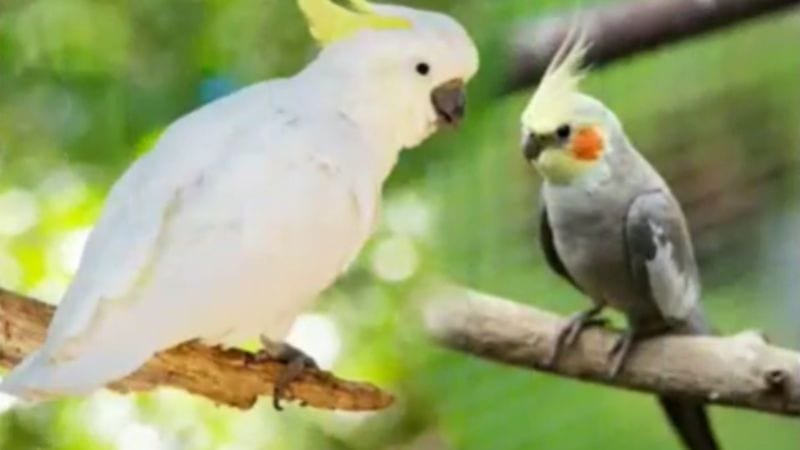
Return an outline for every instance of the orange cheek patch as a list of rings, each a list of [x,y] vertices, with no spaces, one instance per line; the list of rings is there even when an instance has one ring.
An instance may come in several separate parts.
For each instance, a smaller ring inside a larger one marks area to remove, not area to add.
[[[572,139],[571,144],[571,150],[576,159],[590,161],[598,159],[603,151],[603,144],[601,136],[594,127],[587,127],[579,130]]]

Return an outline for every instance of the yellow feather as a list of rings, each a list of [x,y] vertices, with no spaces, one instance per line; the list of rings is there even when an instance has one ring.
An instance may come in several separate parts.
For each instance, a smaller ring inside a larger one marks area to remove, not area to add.
[[[413,26],[409,21],[403,18],[378,15],[372,12],[372,6],[364,0],[349,0],[357,11],[351,11],[328,0],[298,0],[299,7],[306,17],[312,35],[321,45],[325,46],[350,36],[358,31],[366,29],[380,30],[384,29],[409,29]]]
[[[541,154],[536,163],[537,167],[544,176],[551,182],[558,185],[568,184],[595,165],[594,161],[583,161],[575,159],[562,150],[554,149],[548,149]]]
[[[364,0],[348,0],[355,10],[365,13],[370,13],[374,10],[372,6],[368,1]]]
[[[579,83],[584,74],[581,69],[584,57],[589,46],[584,32],[573,26],[551,61],[537,89],[522,116],[523,123],[536,132],[551,132],[569,118],[571,108],[579,90]]]

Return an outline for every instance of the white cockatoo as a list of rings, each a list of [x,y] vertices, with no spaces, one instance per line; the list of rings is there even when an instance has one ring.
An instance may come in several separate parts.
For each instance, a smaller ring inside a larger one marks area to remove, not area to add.
[[[463,27],[447,15],[399,6],[377,5],[351,0],[351,10],[327,0],[297,0],[314,37],[323,47],[317,57],[294,77],[260,82],[209,104],[177,120],[167,128],[153,149],[129,168],[111,190],[98,223],[89,237],[79,268],[50,325],[45,343],[3,379],[0,390],[28,400],[86,394],[133,372],[157,352],[193,339],[228,347],[262,335],[269,355],[293,363],[310,360],[299,351],[281,343],[294,319],[349,266],[373,231],[384,181],[392,170],[401,150],[417,146],[441,126],[458,123],[465,111],[464,84],[478,71],[477,49]]]

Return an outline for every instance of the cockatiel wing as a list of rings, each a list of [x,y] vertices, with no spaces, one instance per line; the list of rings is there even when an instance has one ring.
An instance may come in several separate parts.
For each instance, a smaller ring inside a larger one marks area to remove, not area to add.
[[[681,209],[672,195],[662,190],[657,190],[642,194],[635,198],[628,211],[625,227],[625,240],[630,271],[642,297],[655,305],[663,320],[673,332],[693,334],[701,334],[709,332],[699,305],[700,283],[688,229]],[[688,449],[719,450],[703,403],[694,400],[662,396],[659,400],[671,423]]]
[[[53,359],[70,359],[79,346],[82,337],[91,331],[93,324],[109,309],[124,305],[135,293],[136,287],[146,281],[149,267],[157,256],[165,229],[180,212],[184,194],[212,171],[218,170],[224,156],[222,152],[229,147],[220,143],[232,137],[245,117],[268,117],[270,110],[270,83],[262,83],[243,90],[184,117],[165,130],[154,149],[135,163],[113,187],[106,202],[106,206],[86,245],[79,269],[50,326],[45,352]]]
[[[543,198],[540,199],[539,216],[539,242],[548,265],[552,270],[571,283],[574,287],[580,291],[582,290],[567,271],[566,267],[557,251],[554,240],[554,235],[549,220],[547,209]]]
[[[700,292],[700,284],[692,246],[684,216],[676,200],[669,194],[660,190],[655,190],[637,196],[629,207],[625,225],[625,242],[630,272],[644,299],[653,302],[664,319],[668,322],[682,323],[691,317],[697,308]]]

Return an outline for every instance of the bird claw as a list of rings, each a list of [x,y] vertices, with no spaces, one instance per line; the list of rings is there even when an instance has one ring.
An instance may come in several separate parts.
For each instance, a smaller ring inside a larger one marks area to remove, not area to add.
[[[262,349],[253,356],[254,362],[275,361],[285,364],[285,366],[280,372],[273,388],[273,407],[278,411],[282,411],[281,400],[285,398],[285,395],[290,385],[300,377],[305,370],[312,369],[318,369],[317,363],[309,356],[300,350],[286,343],[280,343],[272,341],[262,336],[261,339]]]
[[[545,363],[545,367],[553,368],[564,348],[574,345],[577,341],[581,333],[587,328],[593,326],[605,326],[608,322],[607,318],[596,317],[602,310],[602,306],[596,306],[591,309],[579,312],[570,317],[566,325],[559,331],[553,351]]]
[[[610,379],[616,378],[621,371],[631,351],[633,345],[636,339],[636,335],[633,331],[627,330],[618,338],[608,353],[608,359],[611,367],[608,374]]]
[[[283,408],[280,403],[291,384],[298,379],[303,372],[308,369],[318,369],[318,366],[314,360],[297,349],[290,347],[295,352],[288,360],[284,360],[286,367],[280,373],[274,385],[273,392],[273,406],[275,410],[282,412]]]
[[[610,323],[607,317],[591,317],[576,326],[572,326],[565,339],[564,346],[567,347],[573,346],[577,341],[581,333],[588,328],[593,327],[605,327]]]

